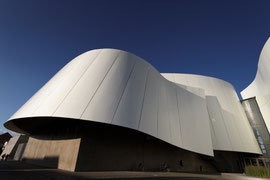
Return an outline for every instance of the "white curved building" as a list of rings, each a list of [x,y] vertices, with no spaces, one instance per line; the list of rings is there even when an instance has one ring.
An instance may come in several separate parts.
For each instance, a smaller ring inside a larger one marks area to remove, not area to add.
[[[247,152],[260,153],[257,143],[250,125],[233,86],[229,83],[222,80],[210,77],[202,76],[198,75],[182,74],[161,74],[166,78],[176,83],[190,87],[200,88],[204,90],[206,103],[209,116],[209,120],[210,124],[212,141],[214,150],[229,151]]]
[[[263,153],[263,158],[270,158],[270,133],[269,135],[270,129],[270,102],[269,104],[270,96],[270,43],[270,39],[268,39],[264,46],[259,58],[259,60],[256,77],[250,85],[245,89],[241,93],[241,97],[242,96],[244,100],[242,102],[244,108],[251,125],[254,130],[254,133],[257,139],[261,149]],[[270,166],[270,161],[267,165]]]
[[[259,60],[256,77],[255,78],[251,84],[245,89],[241,92],[241,96],[245,99],[256,97],[256,100],[260,108],[260,110],[265,121],[265,122],[269,132],[270,130],[270,79],[270,37],[265,44],[259,58]]]
[[[227,82],[214,78],[196,75],[182,74],[161,74],[151,65],[139,57],[121,50],[107,49],[100,49],[87,52],[75,58],[64,67],[13,115],[4,125],[8,129],[21,133],[27,133],[31,135],[24,157],[30,159],[37,159],[57,157],[58,168],[70,170],[99,170],[110,169],[109,165],[96,163],[96,169],[89,165],[82,154],[87,149],[96,153],[102,158],[101,152],[90,148],[92,142],[100,138],[102,142],[112,138],[109,142],[119,140],[123,151],[127,154],[134,152],[131,156],[142,158],[140,162],[130,160],[121,170],[127,170],[139,168],[152,170],[160,167],[184,170],[180,159],[180,168],[169,164],[182,155],[176,155],[172,159],[167,151],[160,147],[161,142],[168,145],[177,154],[186,154],[190,159],[195,158],[198,163],[188,165],[188,171],[202,171],[203,164],[207,172],[215,169],[205,161],[204,155],[213,161],[220,155],[214,156],[214,151],[234,153],[245,153],[262,154],[233,86]],[[159,162],[152,160],[147,161],[152,155],[160,158],[159,149],[167,157]],[[132,140],[122,139],[125,134],[119,132],[127,130],[137,135],[127,135]],[[112,149],[118,148],[108,142],[102,144],[98,141],[97,146],[108,147]],[[149,147],[137,139],[147,135],[144,141],[154,145]],[[50,150],[42,151],[41,146],[45,147],[45,143],[55,147]],[[146,157],[145,153],[154,147],[157,152]],[[68,157],[63,152],[71,153],[66,147],[72,147],[72,158]],[[116,131],[111,132],[110,128],[121,128]],[[94,126],[98,129],[91,129],[89,122]],[[108,150],[105,154],[116,153]],[[76,124],[84,122],[89,124],[80,125]],[[122,134],[113,138],[118,132]],[[158,144],[155,139],[162,140]],[[67,161],[72,165],[67,166]],[[136,143],[141,145],[134,147]],[[91,131],[96,132],[90,135]],[[89,129],[84,128],[89,125]],[[58,130],[53,130],[54,126]],[[93,156],[89,160],[93,161]],[[123,165],[127,162],[123,160]],[[234,166],[232,162],[231,170]],[[142,157],[138,154],[143,153]],[[130,144],[127,148],[126,144]]]

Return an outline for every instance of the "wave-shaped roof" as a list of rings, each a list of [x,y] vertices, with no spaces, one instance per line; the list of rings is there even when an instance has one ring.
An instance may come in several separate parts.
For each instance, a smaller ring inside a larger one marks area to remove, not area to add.
[[[97,49],[85,53],[77,57],[70,62],[62,69],[30,99],[5,123],[5,127],[18,132],[25,132],[25,129],[14,122],[20,120],[24,122],[28,118],[36,118],[35,123],[40,123],[39,118],[42,117],[70,118],[80,120],[91,121],[115,125],[133,129],[145,133],[181,148],[206,155],[213,156],[213,150],[224,150],[257,153],[261,153],[255,138],[242,109],[240,103],[233,87],[228,83],[219,79],[201,76],[182,74],[161,74],[150,64],[138,57],[130,53],[124,51],[112,49]],[[32,130],[27,130],[30,135]]]

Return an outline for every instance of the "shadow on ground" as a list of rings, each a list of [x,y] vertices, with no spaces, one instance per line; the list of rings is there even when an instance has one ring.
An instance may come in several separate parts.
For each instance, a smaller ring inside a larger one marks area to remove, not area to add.
[[[85,179],[94,180],[122,180],[126,179],[131,180],[211,180],[216,179],[220,180],[231,179],[235,179],[234,176],[225,177],[220,175],[213,175],[197,174],[185,173],[163,172],[126,172],[128,171],[121,172],[117,171],[109,172],[73,172],[65,171],[57,169],[50,169],[39,166],[23,163],[25,162],[11,161],[0,161],[0,180],[87,180]],[[246,177],[239,178],[241,179],[243,178],[245,179]]]

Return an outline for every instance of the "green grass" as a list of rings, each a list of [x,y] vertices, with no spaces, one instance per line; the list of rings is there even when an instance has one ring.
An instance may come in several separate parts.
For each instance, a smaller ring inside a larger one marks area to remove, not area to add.
[[[245,169],[245,174],[249,176],[253,176],[266,178],[270,178],[270,168],[261,167],[255,166],[247,166]]]

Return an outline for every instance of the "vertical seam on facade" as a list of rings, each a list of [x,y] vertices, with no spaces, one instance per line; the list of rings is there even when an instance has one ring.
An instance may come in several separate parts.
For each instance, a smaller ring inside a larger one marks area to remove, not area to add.
[[[113,121],[113,120],[117,111],[120,104],[123,96],[127,87],[131,76],[135,68],[135,66],[137,62],[136,59],[133,65],[132,69],[126,82],[126,85],[122,92],[121,96],[118,103],[113,115],[111,122],[112,125]]]
[[[169,119],[169,124],[170,138],[171,144],[172,142],[172,138],[171,123],[170,114],[168,106],[168,92],[167,88],[169,88],[169,85],[165,87],[165,91],[166,103],[167,106],[166,107],[168,111],[167,110],[167,114]],[[167,83],[172,83],[169,81],[167,81]]]
[[[227,111],[231,116],[232,114],[233,123],[234,121],[233,126],[235,126],[240,129],[237,122],[236,121],[236,120],[233,114]],[[240,139],[240,145],[242,148],[242,139],[241,135],[237,129],[236,132]],[[223,89],[225,88],[223,82],[222,84],[223,88],[222,91],[221,91],[227,101],[227,97],[226,93],[224,93]]]
[[[36,95],[37,95],[39,91],[43,89],[43,87],[44,87],[54,78],[55,78],[56,75],[63,74],[59,72],[63,71],[66,67],[67,66],[72,62],[72,61],[76,59],[77,57],[75,59],[71,60],[71,62],[67,63],[64,67],[60,69],[61,70],[57,72],[49,81],[34,94],[26,103],[30,102],[28,101],[30,100]],[[38,107],[34,108],[33,112],[31,114],[33,115],[44,103],[45,102],[41,102]],[[60,86],[58,85],[57,87],[53,88],[53,90],[45,97],[47,98]],[[71,71],[73,68],[70,70]]]
[[[179,102],[178,101],[179,99],[177,91],[177,87],[175,87],[176,96],[177,100],[176,98],[177,102],[177,106],[178,114],[179,126],[180,130],[179,128],[180,132],[180,139],[183,146],[184,142],[183,144],[182,134],[182,130],[181,126],[182,128],[181,123],[180,113],[179,106]]]
[[[106,78],[108,74],[118,58],[121,53],[122,52],[118,52],[118,53],[114,60],[112,64],[109,68],[105,74],[104,78],[102,79],[99,85],[90,99],[88,103],[82,113],[79,119],[81,119],[86,110],[94,97],[102,84],[103,84],[103,82]]]
[[[175,74],[171,74],[173,75],[173,82],[176,83],[175,76]]]
[[[92,62],[90,63],[89,64],[85,70],[81,75],[78,80],[69,91],[64,98],[60,103],[52,114],[53,116],[59,108],[67,97],[75,87],[84,75],[89,68],[94,62],[99,55],[100,55],[103,50],[100,50],[94,58]]]
[[[243,147],[243,142],[242,133],[239,132],[241,131],[236,130],[236,132],[237,132],[240,139],[240,146]],[[235,122],[237,128],[240,129],[242,128],[239,128],[239,126],[237,122],[235,121],[237,121],[234,115],[232,114],[233,121]]]
[[[217,139],[215,129],[213,125],[213,124],[209,111],[209,106],[208,108],[206,97],[205,98],[207,111],[209,119],[210,122],[209,122],[213,131],[214,136],[216,141],[217,141]],[[213,147],[213,142],[212,145]]]
[[[229,142],[231,146],[231,149],[234,150],[231,140],[230,136],[229,135],[229,131],[228,133],[227,127],[224,121],[224,116],[221,110],[222,110],[222,108],[219,103],[218,101],[219,107],[220,110],[219,110],[223,124],[224,124],[225,129]]]
[[[139,129],[140,124],[142,116],[143,106],[144,108],[144,102],[146,91],[148,79],[150,69],[149,71],[149,66],[147,69],[147,73],[145,82],[144,93],[143,97],[141,110],[140,113],[140,119],[139,120],[137,129]]]
[[[231,146],[231,150],[234,150],[231,140],[231,138],[230,138],[228,130],[226,125],[224,121],[224,116],[222,110],[222,108],[219,102],[219,100],[218,100],[216,95],[213,97],[216,97],[217,103],[218,103],[219,111],[221,118],[221,120],[225,129],[227,136],[229,142]],[[212,85],[212,87],[216,89],[216,83],[215,83],[212,81],[210,81]]]

